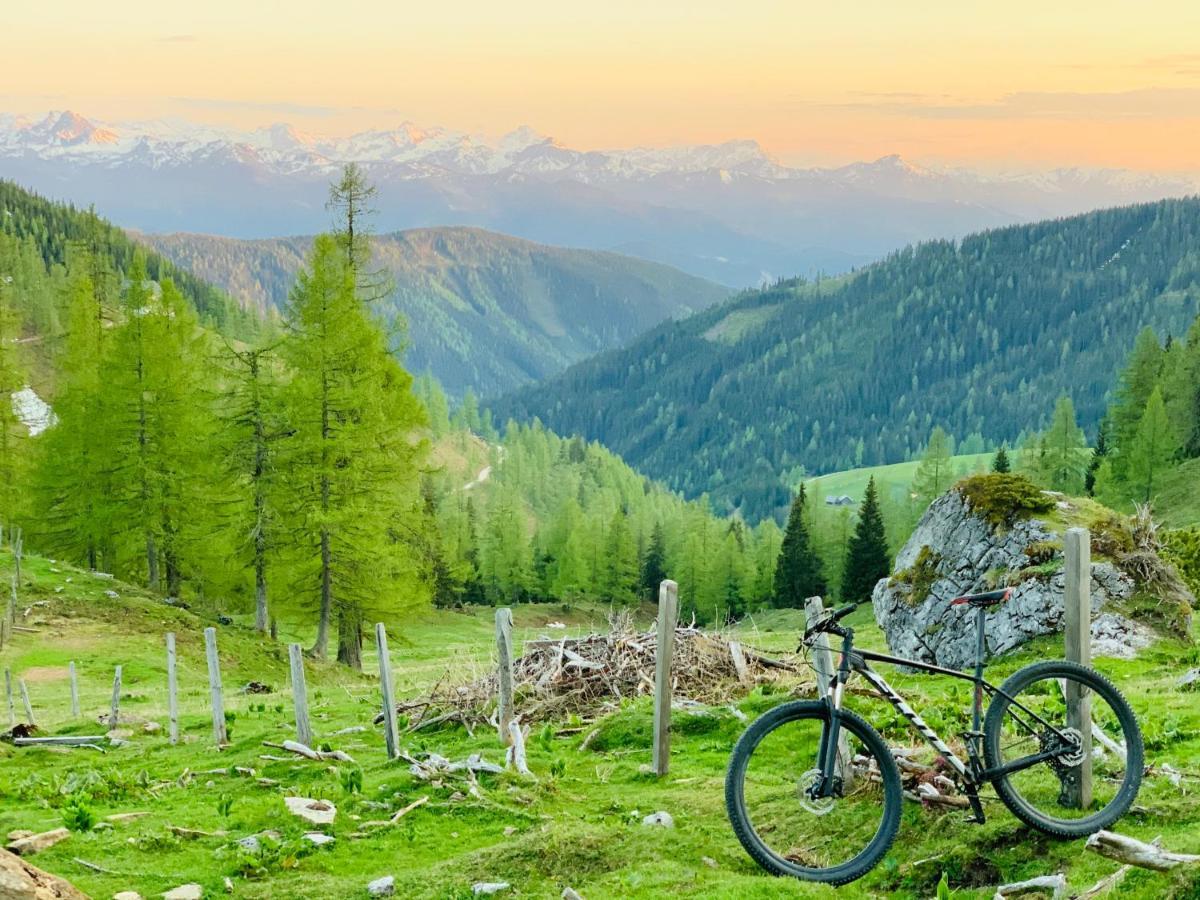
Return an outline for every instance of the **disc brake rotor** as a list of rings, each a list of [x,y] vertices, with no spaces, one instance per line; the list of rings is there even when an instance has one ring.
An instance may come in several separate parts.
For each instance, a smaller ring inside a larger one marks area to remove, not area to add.
[[[813,769],[804,773],[797,781],[797,796],[801,807],[807,811],[817,816],[824,816],[833,810],[835,797],[816,798],[810,797],[810,791],[820,783],[821,773],[819,769]]]

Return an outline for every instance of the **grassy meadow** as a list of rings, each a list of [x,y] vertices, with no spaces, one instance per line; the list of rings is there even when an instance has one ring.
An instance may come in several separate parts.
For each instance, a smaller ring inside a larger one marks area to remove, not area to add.
[[[508,896],[554,898],[569,885],[585,898],[724,898],[833,897],[834,889],[771,878],[758,870],[738,845],[724,816],[722,786],[729,751],[745,724],[728,706],[675,714],[672,771],[663,780],[649,776],[651,711],[647,698],[631,699],[595,723],[578,717],[533,726],[528,757],[536,782],[510,773],[479,776],[479,797],[455,774],[434,785],[414,778],[406,763],[387,761],[381,731],[370,723],[379,706],[374,655],[361,676],[329,664],[308,664],[309,699],[316,740],[351,754],[357,764],[261,760],[264,740],[279,742],[294,735],[284,644],[260,639],[241,619],[218,630],[231,744],[221,752],[213,746],[202,633],[209,620],[165,605],[139,590],[32,557],[24,568],[21,623],[38,631],[17,633],[0,662],[26,681],[43,733],[100,734],[110,698],[114,664],[124,666],[121,729],[129,743],[107,750],[0,747],[0,833],[76,825],[70,838],[30,861],[67,878],[96,899],[133,889],[149,899],[188,881],[202,884],[206,896],[224,896],[227,876],[236,898],[351,898],[365,895],[368,881],[393,874],[399,898],[470,898],[475,882],[509,882]],[[1021,825],[994,799],[986,826],[962,825],[961,814],[906,805],[900,837],[881,866],[839,893],[848,897],[930,897],[944,872],[956,898],[990,898],[997,884],[1062,871],[1076,894],[1118,868],[1074,842],[1051,842]],[[1181,672],[1200,663],[1196,647],[1168,639],[1136,661],[1099,660],[1126,693],[1142,720],[1151,768],[1136,806],[1119,830],[1182,852],[1200,852],[1195,793],[1200,787],[1200,699],[1174,687]],[[493,611],[481,609],[432,612],[392,629],[392,661],[400,695],[413,696],[442,677],[469,679],[492,664]],[[949,735],[967,726],[967,686],[898,673],[892,681],[939,731]],[[460,760],[473,752],[502,765],[504,749],[491,729],[466,730],[456,724],[401,736],[404,748]],[[514,609],[517,638],[556,635],[603,627],[606,609],[524,605]],[[794,651],[803,617],[794,611],[770,611],[748,619],[736,629],[742,642],[780,653]],[[287,794],[330,800],[338,807],[331,847],[316,849],[300,839],[305,825],[283,808]],[[1165,875],[1133,870],[1120,890],[1125,897],[1200,897],[1200,870]],[[178,635],[182,740],[176,747],[167,740],[164,638],[167,630]],[[760,685],[736,698],[736,710],[751,718],[794,694],[811,693],[809,678]],[[889,706],[856,691],[848,701],[897,744],[916,744]],[[996,663],[993,681],[1036,658],[1059,653],[1058,641],[1048,638]],[[266,830],[278,831],[280,840],[255,854],[238,849],[235,840]],[[67,665],[78,665],[83,719],[70,720]],[[98,830],[79,830],[79,820],[130,812],[148,815]],[[881,635],[865,609],[855,619],[863,644],[881,646]],[[640,819],[660,809],[675,817],[673,829],[645,827]],[[430,799],[388,827],[368,826],[425,797]],[[274,694],[243,694],[238,690],[251,680],[265,682]],[[1165,763],[1184,774],[1178,787],[1160,772]],[[179,837],[169,826],[208,833]],[[7,557],[0,559],[0,579],[8,581]],[[161,731],[145,732],[145,721],[159,722]],[[586,751],[579,746],[598,727]],[[366,730],[334,736],[356,725]]]

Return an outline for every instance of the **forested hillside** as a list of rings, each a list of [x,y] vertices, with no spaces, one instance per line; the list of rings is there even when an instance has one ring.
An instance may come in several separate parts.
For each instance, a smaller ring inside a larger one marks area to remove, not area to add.
[[[1001,441],[1015,442],[1047,422],[1057,398],[1068,393],[1088,434],[1094,434],[1118,371],[1137,333],[1147,325],[1162,335],[1182,335],[1200,305],[1200,199],[1187,199],[1103,211],[1072,218],[984,232],[957,242],[938,241],[907,248],[850,276],[811,283],[788,281],[742,295],[685,321],[666,323],[624,348],[599,355],[546,382],[520,390],[493,405],[498,417],[539,418],[556,431],[599,440],[640,470],[692,496],[708,491],[719,510],[738,509],[751,520],[782,510],[799,475],[907,460],[922,447],[935,424],[978,447]]]
[[[412,371],[430,370],[453,396],[460,396],[469,388],[482,395],[494,395],[559,372],[572,363],[628,341],[653,326],[709,307],[729,295],[729,289],[660,264],[612,253],[551,247],[474,228],[427,228],[381,235],[372,238],[373,265],[389,273],[395,290],[373,305],[386,320],[402,318],[407,327],[405,359]],[[312,237],[242,241],[203,234],[141,235],[137,238],[194,274],[220,286],[246,304],[263,310],[281,308],[312,244]]]
[[[65,308],[61,288],[71,253],[86,250],[93,262],[92,278],[120,282],[128,273],[137,245],[120,229],[89,211],[76,210],[73,206],[49,201],[8,181],[0,180],[0,277],[8,276],[23,331],[29,335],[51,335],[63,328]],[[155,251],[144,254],[147,276],[159,282],[169,277],[205,324],[231,335],[245,335],[255,331],[261,315],[241,309],[225,292],[183,270]]]

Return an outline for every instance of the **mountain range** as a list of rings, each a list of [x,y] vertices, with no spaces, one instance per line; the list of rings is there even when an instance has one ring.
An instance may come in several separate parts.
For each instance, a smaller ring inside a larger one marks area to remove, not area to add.
[[[621,345],[668,318],[682,318],[728,297],[729,289],[661,264],[613,253],[552,247],[472,228],[423,228],[373,237],[373,264],[389,274],[395,290],[372,305],[388,320],[402,315],[406,327],[404,364],[414,372],[431,371],[450,394],[460,396],[469,388],[482,395],[494,395],[549,376],[597,352]],[[310,246],[312,237],[248,240],[179,233],[135,236],[175,265],[261,311],[282,307]]]
[[[791,485],[802,475],[905,460],[920,450],[935,424],[978,447],[1009,441],[1045,424],[1059,395],[1070,395],[1090,438],[1137,333],[1149,325],[1161,336],[1181,336],[1200,311],[1200,198],[1110,209],[1065,219],[985,231],[957,241],[932,241],[906,248],[850,275],[810,282],[798,279],[747,292],[684,321],[665,323],[625,347],[596,356],[539,385],[529,386],[491,405],[499,420],[539,418],[555,431],[599,440],[639,470],[692,497],[708,491],[720,511],[736,510],[752,519],[780,512],[788,504]]]
[[[31,119],[0,113],[0,174],[51,195],[104,209],[116,222],[145,231],[192,231],[251,239],[320,231],[330,224],[324,205],[328,182],[342,163],[357,160],[380,189],[379,231],[453,224],[480,227],[545,243],[616,251],[666,263],[725,285],[743,287],[795,275],[843,273],[913,241],[961,236],[979,229],[1196,192],[1196,180],[1109,170],[1074,169],[992,176],[964,170],[921,167],[895,156],[833,168],[785,166],[752,140],[661,149],[576,150],[525,127],[493,140],[459,131],[407,124],[337,138],[309,135],[281,123],[242,132],[177,120],[99,123],[67,110]]]

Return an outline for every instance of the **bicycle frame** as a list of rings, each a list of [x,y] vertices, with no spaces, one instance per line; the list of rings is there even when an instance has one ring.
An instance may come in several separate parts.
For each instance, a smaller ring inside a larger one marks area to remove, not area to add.
[[[1016,707],[1069,744],[1069,740],[1059,729],[983,678],[985,645],[984,608],[977,611],[977,654],[973,672],[965,672],[928,663],[865,650],[855,650],[853,646],[853,629],[837,625],[826,630],[843,638],[842,652],[837,671],[824,690],[822,698],[830,710],[830,727],[826,729],[818,760],[821,779],[814,792],[815,797],[831,797],[835,788],[835,769],[841,725],[843,693],[852,672],[858,672],[907,720],[962,778],[975,820],[982,824],[984,817],[977,791],[980,786],[1061,755],[1061,747],[1028,755],[991,769],[984,769],[980,752],[983,694],[1004,696],[1010,703],[1010,712],[1021,726],[1033,731],[1011,708]],[[885,679],[869,667],[868,661],[901,666],[971,682],[974,686],[972,730],[965,733],[968,760],[964,763],[941,738]]]

